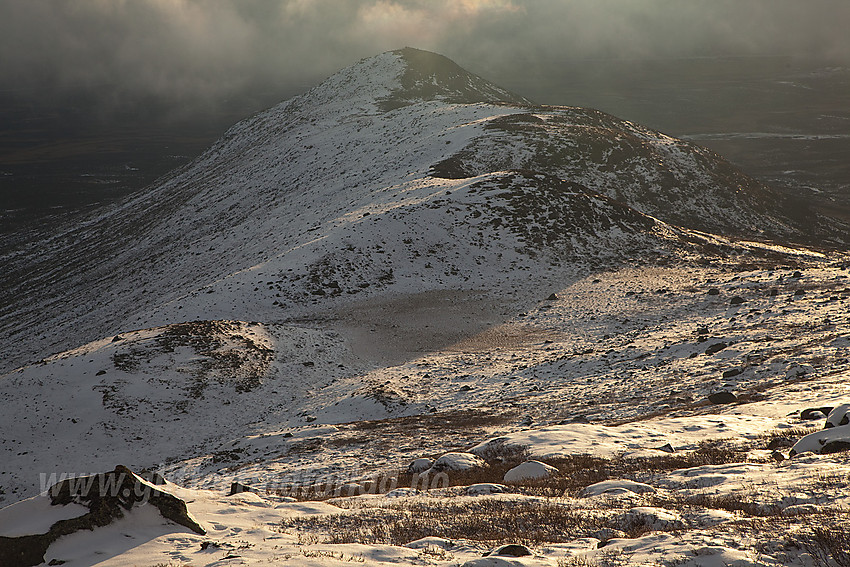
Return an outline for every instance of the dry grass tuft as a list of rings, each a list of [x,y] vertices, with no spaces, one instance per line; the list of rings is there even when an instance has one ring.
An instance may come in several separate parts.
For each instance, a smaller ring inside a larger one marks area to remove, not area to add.
[[[327,535],[324,543],[335,544],[357,543],[402,545],[408,542],[431,536],[453,539],[459,538],[498,543],[520,543],[532,545],[548,542],[567,542],[606,527],[612,527],[605,519],[587,512],[574,510],[562,503],[551,500],[523,501],[484,498],[472,500],[435,499],[393,502],[377,507],[359,507],[357,500],[343,501],[339,505],[352,508],[348,514],[288,518],[282,521],[281,527],[320,532]]]
[[[817,567],[827,567],[831,566],[844,567],[850,567],[850,530],[847,529],[846,522],[848,511],[845,510],[838,522],[820,519],[810,518],[805,535],[798,536],[798,542],[813,558]]]

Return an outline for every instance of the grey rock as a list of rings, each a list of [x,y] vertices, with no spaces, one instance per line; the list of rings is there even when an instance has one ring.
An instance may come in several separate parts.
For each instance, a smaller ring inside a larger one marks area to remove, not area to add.
[[[520,544],[507,544],[498,547],[485,554],[485,556],[503,556],[520,557],[533,555],[533,553],[527,546]]]
[[[737,401],[737,396],[731,392],[727,391],[722,391],[716,392],[708,396],[708,399],[711,403],[716,405],[723,404],[733,403]]]
[[[728,347],[728,343],[721,342],[719,343],[715,343],[706,348],[705,353],[707,355],[711,355],[721,351]]]

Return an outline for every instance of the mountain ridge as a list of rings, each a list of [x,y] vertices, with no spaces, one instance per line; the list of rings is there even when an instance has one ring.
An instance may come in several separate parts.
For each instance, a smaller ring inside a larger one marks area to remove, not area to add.
[[[792,225],[772,208],[765,214],[738,192],[745,180],[756,192],[764,189],[709,152],[596,111],[563,107],[538,107],[464,71],[444,57],[408,48],[365,59],[339,72],[305,93],[235,125],[203,155],[155,183],[146,191],[65,232],[4,259],[9,267],[0,280],[0,331],[16,340],[27,336],[6,368],[65,349],[70,328],[89,341],[126,330],[200,318],[259,320],[283,316],[277,294],[302,295],[319,264],[339,258],[346,239],[371,240],[373,236],[357,236],[368,218],[422,203],[499,172],[523,171],[529,186],[551,183],[537,179],[566,179],[665,222],[664,210],[686,205],[672,220],[694,220],[701,233],[738,226],[744,235],[764,237],[795,234]],[[416,292],[434,286],[496,286],[499,277],[465,274],[460,255],[440,272],[440,282],[432,281],[421,257],[434,247],[424,249],[406,281]],[[345,260],[365,269],[360,279],[376,288],[357,288],[364,297],[379,289],[404,289],[383,276],[394,261],[374,262],[382,254],[371,244],[361,247],[364,257]],[[542,224],[558,232],[557,216],[547,209]],[[224,305],[190,299],[209,292]],[[665,237],[669,251],[681,245]],[[505,275],[512,264],[498,259]],[[195,303],[194,314],[180,302]],[[302,277],[293,283],[288,270]],[[289,303],[297,313],[305,309]]]

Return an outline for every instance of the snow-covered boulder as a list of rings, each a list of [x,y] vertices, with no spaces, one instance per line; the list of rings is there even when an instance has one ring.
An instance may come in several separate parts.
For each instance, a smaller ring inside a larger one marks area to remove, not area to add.
[[[431,469],[434,463],[431,459],[425,458],[418,458],[411,462],[408,467],[407,470],[408,473],[415,474],[421,473]]]
[[[802,437],[790,450],[790,456],[798,455],[805,452],[822,453],[831,453],[850,449],[850,424],[828,428]],[[832,416],[835,410],[829,415]]]
[[[82,531],[89,531],[109,525],[147,504],[158,511],[161,517],[201,535],[207,532],[189,513],[185,501],[143,479],[124,466],[118,464],[113,471],[87,476],[66,478],[48,488],[42,495],[0,510],[0,534],[0,565],[32,566],[46,562],[45,554],[50,546],[60,538]]]
[[[434,536],[427,537],[412,541],[404,544],[404,547],[415,549],[440,548],[440,549],[447,550],[455,547],[455,543],[452,541],[447,539]]]
[[[459,452],[449,452],[438,458],[433,464],[430,470],[433,472],[454,471],[462,471],[477,468],[484,468],[488,464],[480,457],[471,453]]]
[[[600,482],[591,485],[585,488],[581,492],[581,496],[586,497],[590,497],[603,495],[614,496],[625,494],[634,494],[655,493],[655,488],[647,484],[623,479],[614,479]]]
[[[505,485],[493,483],[481,483],[468,486],[465,490],[465,495],[475,496],[504,493],[508,490]]]
[[[793,379],[801,377],[806,375],[810,375],[814,372],[814,368],[810,365],[806,364],[798,364],[794,363],[786,371],[786,379]]]
[[[529,460],[507,471],[503,478],[504,482],[518,482],[524,480],[530,480],[547,478],[555,475],[559,472],[556,467],[534,460]]]
[[[824,407],[808,408],[800,411],[800,419],[804,421],[809,421],[813,420],[826,419],[830,412],[835,408],[827,406]]]
[[[842,404],[832,410],[829,414],[826,421],[826,428],[836,427],[846,425],[850,422],[850,404]]]

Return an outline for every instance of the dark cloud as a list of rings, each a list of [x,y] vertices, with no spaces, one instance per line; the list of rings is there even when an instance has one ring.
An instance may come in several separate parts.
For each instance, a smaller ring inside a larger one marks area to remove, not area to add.
[[[24,90],[59,96],[82,91],[96,97],[106,106],[119,106],[126,101],[149,97],[192,105],[216,102],[257,88],[274,89],[288,96],[362,57],[408,45],[441,52],[462,64],[484,71],[521,69],[544,73],[561,61],[601,58],[643,58],[774,55],[850,60],[850,36],[845,28],[850,19],[850,3],[845,0],[594,0],[135,0],[0,0],[0,74],[4,91]]]

